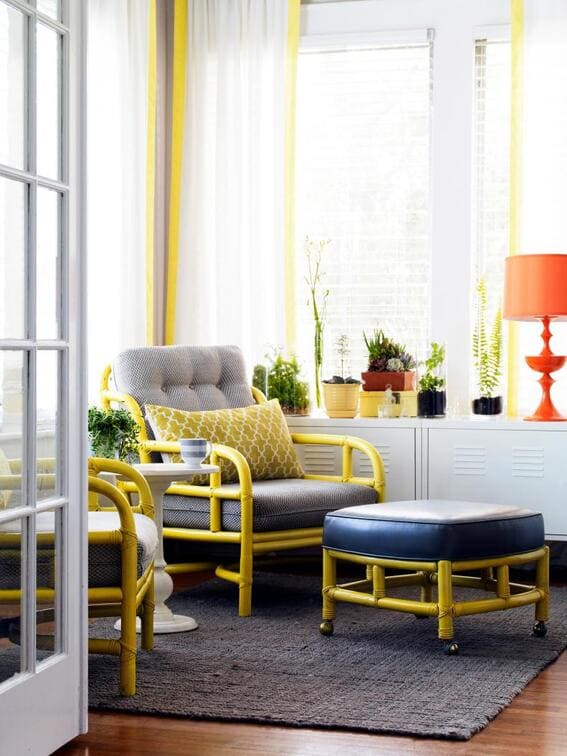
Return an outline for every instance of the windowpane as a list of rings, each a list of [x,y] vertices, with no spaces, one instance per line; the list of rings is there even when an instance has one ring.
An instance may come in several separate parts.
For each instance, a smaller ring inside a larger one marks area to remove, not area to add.
[[[475,231],[478,274],[486,279],[490,305],[492,309],[498,306],[503,290],[504,260],[508,253],[509,237],[509,162],[510,140],[510,44],[506,42],[495,42],[483,40],[476,43],[475,54],[475,82],[476,194]]]
[[[25,102],[24,90],[25,74],[25,20],[24,15],[5,3],[0,3],[0,73],[0,162],[20,169],[24,168],[24,142],[25,128],[24,124]]]
[[[38,186],[37,196],[37,339],[56,339],[59,335],[58,323],[59,319],[59,299],[58,292],[60,233],[60,207],[61,199],[58,192]]]
[[[23,659],[23,645],[19,639],[21,631],[20,622],[23,612],[23,604],[21,595],[9,595],[5,591],[22,591],[22,551],[21,547],[22,519],[0,524],[0,595],[2,599],[0,605],[0,683],[7,681],[22,671]]]
[[[56,478],[57,468],[59,461],[59,422],[60,412],[58,399],[59,391],[58,377],[60,356],[58,352],[40,350],[37,354],[37,455],[38,459],[37,468],[37,496],[39,501],[53,496],[59,493]]]
[[[0,177],[0,338],[20,338],[24,337],[25,320],[24,316],[25,304],[25,261],[27,186],[22,183]]]
[[[23,374],[24,358],[22,352],[7,350],[2,350],[0,354],[0,405],[1,419],[0,428],[0,509],[22,506],[22,485],[23,429],[24,407]]]
[[[60,178],[60,137],[61,129],[60,100],[60,60],[61,42],[59,34],[41,23],[37,23],[37,171],[39,175],[54,178]]]
[[[430,45],[359,50],[310,52],[299,55],[297,122],[297,202],[298,292],[299,351],[303,358],[311,355],[312,322],[306,304],[304,238],[331,240],[323,255],[324,285],[329,289],[326,337],[325,373],[336,372],[337,362],[331,346],[343,332],[351,338],[350,369],[354,375],[365,369],[367,359],[361,332],[380,326],[414,353],[424,351],[428,339],[430,282],[429,160],[430,146]]]

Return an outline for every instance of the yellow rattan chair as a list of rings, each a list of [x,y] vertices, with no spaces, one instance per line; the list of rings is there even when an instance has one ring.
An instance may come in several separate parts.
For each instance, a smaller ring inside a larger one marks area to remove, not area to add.
[[[238,450],[224,445],[215,444],[210,459],[212,464],[218,464],[221,459],[231,460],[238,472],[238,485],[223,485],[220,473],[211,474],[209,485],[199,486],[175,483],[168,490],[167,495],[189,497],[208,501],[208,528],[182,527],[170,527],[164,519],[163,539],[195,544],[230,545],[238,549],[238,566],[219,564],[220,559],[213,561],[180,561],[168,565],[168,572],[175,573],[214,569],[217,576],[239,586],[239,616],[251,615],[252,578],[254,558],[261,555],[321,545],[323,522],[317,527],[305,527],[277,530],[256,530],[254,526],[255,488],[246,459]],[[293,443],[298,444],[333,445],[342,449],[342,475],[305,475],[303,480],[350,484],[367,487],[373,490],[372,501],[383,501],[385,490],[384,470],[381,458],[375,447],[366,441],[355,437],[318,434],[292,434]],[[111,387],[112,366],[108,366],[104,371],[101,382],[101,402],[104,409],[119,404],[125,406],[136,420],[139,428],[140,458],[142,462],[156,461],[156,455],[179,452],[179,444],[172,442],[162,442],[150,438],[143,414],[144,380],[143,368],[136,373],[136,386],[137,398],[126,392]],[[237,531],[223,528],[223,505],[227,502],[236,502],[239,508],[240,526]],[[372,467],[372,477],[358,477],[353,474],[353,450],[368,456]],[[147,403],[165,404],[167,392],[167,385],[145,399]],[[154,347],[128,351],[127,355],[149,354],[158,350],[193,349],[188,347]],[[264,395],[256,389],[245,386],[246,391],[258,403],[266,401]],[[155,380],[155,363],[146,372]],[[360,489],[352,488],[353,504]],[[173,352],[158,352],[159,357],[169,357]],[[214,409],[201,404],[200,409]],[[344,501],[337,506],[349,506]]]
[[[147,481],[128,464],[112,460],[93,458],[89,460],[89,513],[88,517],[89,577],[88,600],[90,618],[118,616],[121,620],[120,639],[89,639],[89,652],[113,654],[120,657],[120,690],[122,695],[131,696],[136,692],[136,615],[141,614],[142,648],[153,648],[153,562],[157,540],[157,533],[153,519],[153,502]],[[36,596],[38,607],[52,605],[55,599],[54,580],[54,520],[44,516],[51,513],[38,514],[38,581]],[[0,604],[19,604],[21,592],[19,588],[19,571],[21,547],[21,533],[4,531],[0,535],[0,563],[3,575],[13,574],[14,586],[0,588]],[[109,481],[96,477],[102,472],[120,474],[138,494],[138,505],[134,508],[125,494]],[[0,490],[4,492],[19,488],[21,484],[20,461],[9,461],[13,474],[0,476]],[[9,638],[19,642],[19,623],[16,617],[9,625]],[[53,648],[53,637],[40,635],[37,647]],[[55,475],[42,472],[42,482],[45,487],[53,487]],[[53,619],[53,611],[40,609],[38,616],[42,623]],[[42,460],[42,469],[53,469],[52,461]]]

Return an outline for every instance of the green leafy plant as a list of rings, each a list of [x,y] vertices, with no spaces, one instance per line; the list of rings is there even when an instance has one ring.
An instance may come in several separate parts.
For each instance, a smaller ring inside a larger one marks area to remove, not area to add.
[[[324,353],[324,343],[323,338],[327,312],[327,299],[330,291],[323,284],[324,274],[321,267],[323,255],[326,247],[330,244],[330,240],[323,240],[315,241],[306,236],[304,244],[305,254],[307,262],[307,272],[305,279],[309,294],[307,303],[311,310],[314,324],[313,344],[315,391],[317,408],[321,406],[321,376]]]
[[[431,347],[430,356],[424,361],[425,373],[419,378],[419,391],[425,392],[428,391],[442,391],[445,387],[445,379],[436,374],[444,363],[445,357],[445,346],[436,342],[432,342]]]
[[[266,365],[258,364],[254,366],[252,378],[252,385],[261,391],[265,394],[267,394],[267,370]]]
[[[348,359],[350,352],[350,342],[347,334],[340,334],[335,343],[335,349],[340,365],[340,375],[333,375],[331,379],[325,380],[322,383],[331,384],[360,384],[360,381],[351,376],[345,377],[345,365]]]
[[[295,355],[286,360],[279,350],[273,356],[267,370],[267,391],[269,399],[277,398],[284,414],[307,414],[309,407],[309,388],[307,383],[300,378],[301,369]]]
[[[98,457],[113,458],[117,457],[121,460],[127,460],[137,453],[139,447],[138,438],[138,425],[130,413],[124,409],[112,409],[106,410],[93,406],[88,409],[88,431],[93,455]]]
[[[405,345],[400,344],[385,335],[383,329],[375,329],[368,337],[364,331],[363,335],[368,354],[368,372],[400,372],[413,370],[416,366],[416,362],[412,355],[407,352]]]
[[[477,281],[476,290],[476,319],[472,345],[474,364],[479,393],[481,397],[491,398],[499,388],[502,374],[502,314],[500,306],[495,313],[491,328],[487,324],[487,289],[485,279],[481,278]]]

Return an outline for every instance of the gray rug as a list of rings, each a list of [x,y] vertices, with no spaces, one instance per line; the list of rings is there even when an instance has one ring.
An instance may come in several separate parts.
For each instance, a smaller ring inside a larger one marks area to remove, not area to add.
[[[415,735],[465,740],[487,725],[542,669],[555,660],[567,645],[567,588],[554,588],[552,594],[552,619],[546,639],[532,637],[533,607],[457,620],[457,636],[462,654],[449,658],[442,653],[434,620],[417,620],[414,616],[340,603],[333,638],[319,635],[320,609],[319,581],[315,578],[263,574],[256,576],[254,588],[254,616],[245,619],[236,617],[236,588],[216,580],[175,595],[169,603],[176,612],[194,615],[201,626],[193,633],[156,636],[155,650],[138,654],[138,695],[128,700],[117,695],[117,658],[96,655],[90,657],[90,707],[99,709],[174,715],[197,719],[257,722],[303,727],[338,728],[370,732]],[[108,620],[99,620],[96,631],[110,633]]]

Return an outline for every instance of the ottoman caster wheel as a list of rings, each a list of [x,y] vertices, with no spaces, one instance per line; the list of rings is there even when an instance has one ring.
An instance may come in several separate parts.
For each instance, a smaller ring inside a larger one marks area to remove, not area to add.
[[[459,646],[457,642],[453,641],[446,641],[443,646],[443,650],[444,654],[450,656],[459,654]]]
[[[322,635],[327,636],[332,636],[334,631],[333,622],[330,620],[326,620],[321,623],[319,628]]]
[[[547,627],[544,621],[536,621],[533,626],[532,632],[534,636],[542,638],[547,635]]]

